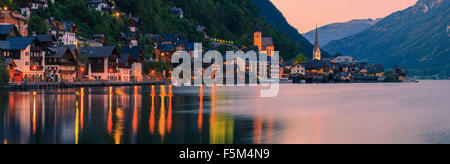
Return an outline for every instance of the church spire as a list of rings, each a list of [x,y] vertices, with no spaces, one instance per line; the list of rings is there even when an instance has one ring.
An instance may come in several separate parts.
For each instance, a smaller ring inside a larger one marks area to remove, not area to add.
[[[315,48],[319,48],[320,46],[319,45],[319,41],[318,30],[317,23],[316,25],[316,29],[315,42]]]
[[[321,54],[319,42],[318,28],[316,23],[316,33],[315,44],[313,52],[313,59],[316,60],[321,60]]]

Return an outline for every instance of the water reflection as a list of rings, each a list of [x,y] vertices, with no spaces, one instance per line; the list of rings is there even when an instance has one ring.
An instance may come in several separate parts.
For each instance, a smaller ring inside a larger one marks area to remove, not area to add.
[[[116,144],[143,143],[190,143],[194,144],[201,143],[220,144],[251,143],[252,125],[252,119],[247,117],[237,117],[227,111],[219,111],[215,108],[220,105],[218,101],[225,100],[227,96],[221,97],[216,92],[216,87],[176,88],[169,85],[142,87],[118,87],[39,90],[28,92],[2,92],[0,103],[0,140],[3,144],[34,143],[55,144],[53,143],[68,144],[103,143]]]

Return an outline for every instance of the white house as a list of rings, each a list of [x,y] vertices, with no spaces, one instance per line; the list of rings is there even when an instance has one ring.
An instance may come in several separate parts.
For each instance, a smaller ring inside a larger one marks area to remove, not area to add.
[[[296,65],[291,68],[291,74],[298,74],[305,75],[305,68],[302,64],[298,64]]]

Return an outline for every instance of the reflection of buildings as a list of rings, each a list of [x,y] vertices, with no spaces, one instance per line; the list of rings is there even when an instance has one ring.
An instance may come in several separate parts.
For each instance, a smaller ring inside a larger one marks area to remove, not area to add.
[[[211,104],[210,125],[210,144],[231,144],[233,143],[234,131],[234,118],[226,114],[218,113],[215,110],[216,97],[215,86],[211,87]]]
[[[236,136],[251,135],[253,126],[239,126],[240,120],[234,118],[233,115],[224,113],[217,108],[217,103],[220,98],[216,93],[216,87],[210,88],[200,88],[199,99],[195,95],[186,97],[173,94],[172,86],[152,86],[150,94],[150,88],[131,87],[105,88],[60,89],[55,92],[47,92],[25,93],[19,92],[7,94],[9,101],[8,105],[9,109],[0,114],[2,123],[0,138],[0,142],[17,143],[48,143],[52,144],[59,143],[65,144],[84,143],[114,143],[118,144],[129,143],[197,143],[230,144],[242,142]],[[269,130],[273,123],[264,117],[260,117],[257,126],[262,130],[259,136],[261,143],[269,143],[271,134]],[[178,105],[187,103],[194,102],[193,109],[200,113],[190,114],[180,114],[179,110],[183,110],[187,107]]]

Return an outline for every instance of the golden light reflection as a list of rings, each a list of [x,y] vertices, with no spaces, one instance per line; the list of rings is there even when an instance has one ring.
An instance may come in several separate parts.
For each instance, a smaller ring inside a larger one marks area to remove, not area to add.
[[[6,144],[4,145],[8,144],[8,140],[6,139],[4,139],[3,142],[3,144]]]
[[[198,126],[199,132],[201,132],[203,124],[203,86],[200,86],[199,99],[200,103],[199,101],[199,111],[198,122]]]
[[[149,125],[149,129],[151,134],[154,134],[155,120],[155,98],[156,94],[155,91],[155,86],[152,86],[151,89],[151,93],[152,101],[150,114]]]
[[[211,86],[211,105],[210,126],[210,144],[231,144],[233,143],[234,131],[234,119],[233,117],[226,114],[216,113],[215,110],[215,103],[216,99],[215,86]]]
[[[85,95],[84,90],[84,88],[81,88],[81,95],[80,102],[81,100],[81,105],[80,109],[81,107],[80,120],[80,124],[81,124],[80,126],[82,127],[80,127],[82,131],[84,128],[84,93]]]
[[[113,122],[112,117],[113,113],[112,108],[112,98],[113,94],[112,89],[111,87],[109,90],[109,106],[107,120],[107,130],[110,136],[111,135],[112,135]]]
[[[37,115],[36,117],[37,113],[36,115],[36,92],[33,92],[33,110],[32,114],[33,130],[33,134],[36,134],[36,121],[37,123],[36,119]]]
[[[168,133],[171,133],[172,127],[172,100],[173,94],[172,89],[172,85],[169,85],[169,93],[168,95],[169,99],[168,116],[167,123]]]
[[[261,116],[257,116],[255,119],[254,124],[254,130],[253,128],[254,134],[254,144],[261,144],[262,140],[262,129],[263,125],[262,127],[263,122]]]
[[[164,142],[165,130],[165,124],[166,120],[165,115],[165,103],[166,91],[166,87],[165,85],[161,85],[160,88],[161,106],[160,110],[159,127],[159,134],[161,135],[162,143]]]
[[[121,138],[123,134],[124,115],[122,109],[118,108],[116,112],[117,121],[116,122],[116,126],[114,132],[114,138],[115,144],[120,144],[121,142]]]
[[[75,126],[75,144],[78,144],[79,138],[79,114],[78,99],[76,102],[76,111]]]
[[[138,124],[138,112],[137,107],[138,105],[137,101],[138,91],[136,86],[134,86],[134,108],[133,115],[132,124],[133,134],[135,135],[137,134]]]

